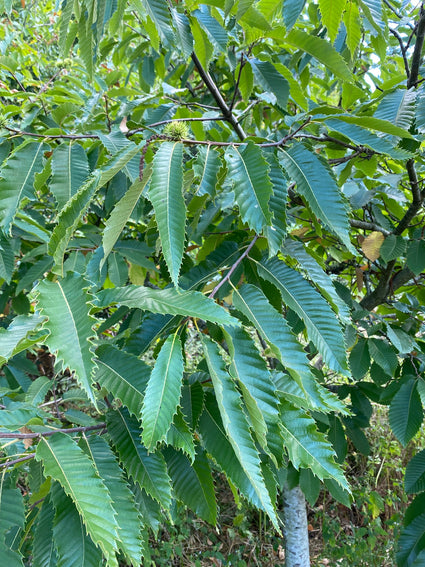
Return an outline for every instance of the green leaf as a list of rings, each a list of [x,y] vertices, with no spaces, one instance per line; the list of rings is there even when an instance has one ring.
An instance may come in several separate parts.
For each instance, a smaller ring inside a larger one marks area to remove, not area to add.
[[[56,267],[56,272],[63,276],[63,258],[69,242],[83,215],[86,211],[99,185],[99,174],[94,174],[86,182],[62,209],[57,218],[58,223],[54,229],[49,242],[48,248],[49,254],[53,257]]]
[[[204,352],[214,388],[224,427],[230,442],[245,473],[249,479],[264,509],[277,529],[279,529],[275,509],[266,486],[261,469],[260,458],[250,433],[248,422],[243,410],[240,396],[233,382],[225,369],[224,363],[215,344],[211,340],[203,339]]]
[[[174,37],[169,9],[166,0],[141,0],[144,7],[154,23],[163,41],[168,44],[173,45],[175,40]]]
[[[9,543],[9,535],[13,537],[15,534],[20,536],[24,527],[25,520],[24,511],[24,504],[21,492],[18,488],[10,488],[6,487],[7,482],[3,484],[4,476],[0,488],[0,556],[3,562],[6,560],[8,567],[23,567],[22,557],[19,551],[15,551]]]
[[[2,231],[0,229],[0,279],[4,279],[6,283],[10,283],[14,269],[14,252],[10,240],[6,238]]]
[[[50,189],[57,203],[58,212],[65,206],[65,205],[77,192],[79,188],[83,185],[89,174],[88,162],[86,153],[81,145],[77,144],[61,144],[54,150],[52,158],[52,175],[50,185]]]
[[[253,58],[249,60],[256,82],[267,93],[273,95],[273,99],[280,109],[286,109],[289,93],[289,84],[285,77],[281,74],[271,62],[258,60],[258,59]]]
[[[406,248],[406,242],[401,236],[390,234],[385,239],[380,249],[380,256],[384,262],[388,262],[397,258],[400,256],[404,255]]]
[[[52,386],[52,381],[48,377],[44,376],[40,376],[33,381],[29,387],[26,393],[25,398],[26,402],[35,406],[44,402],[45,396]]]
[[[53,539],[57,553],[59,565],[69,567],[99,567],[102,563],[102,553],[100,549],[96,547],[89,535],[72,499],[67,495],[58,483],[54,483],[51,494],[54,506],[56,510],[53,529]]]
[[[344,10],[347,0],[319,0],[319,5],[322,21],[327,29],[328,35],[332,43],[334,42],[338,33],[339,28],[342,18]]]
[[[423,411],[421,401],[417,389],[417,379],[411,378],[402,385],[392,400],[390,405],[389,414],[389,419],[391,428],[394,434],[404,447],[412,439],[419,429],[423,420]]]
[[[93,460],[99,475],[103,480],[113,499],[113,507],[116,512],[116,518],[119,536],[118,549],[122,551],[128,561],[134,565],[140,565],[142,560],[142,544],[140,534],[140,529],[141,519],[134,502],[134,497],[124,478],[123,473],[116,460],[115,456],[112,452],[107,442],[99,436],[91,436],[87,439],[90,455]]]
[[[297,191],[304,196],[313,213],[333,232],[337,235],[349,250],[353,250],[350,239],[347,208],[333,174],[325,162],[301,144],[296,144],[287,150],[280,151],[281,162],[291,180],[297,183]]]
[[[33,549],[32,551],[33,557],[32,567],[56,567],[57,563],[57,556],[54,539],[53,538],[53,530],[54,508],[49,494],[44,500],[37,518],[37,522],[34,534]]]
[[[93,62],[94,58],[93,45],[93,28],[92,28],[94,13],[94,4],[93,2],[87,12],[85,10],[81,12],[78,24],[78,42],[79,52],[85,66],[89,78],[91,81],[93,74]]]
[[[337,77],[345,81],[352,81],[352,75],[346,63],[340,54],[326,41],[316,36],[311,35],[306,31],[292,29],[285,38],[285,42],[303,51],[308,53],[319,61],[324,65]]]
[[[355,52],[361,40],[362,33],[360,16],[358,4],[354,0],[350,0],[346,2],[346,7],[344,17],[344,22],[347,33],[346,42],[351,54],[351,58],[354,59]]]
[[[195,458],[195,449],[192,432],[187,424],[180,408],[179,407],[166,436],[166,444],[170,445],[176,449],[180,449],[185,453],[186,453],[192,462]]]
[[[287,231],[286,211],[288,190],[288,182],[274,152],[267,152],[265,156],[269,166],[270,170],[269,174],[272,185],[272,193],[270,197],[269,204],[270,210],[272,214],[272,227],[266,227],[265,232],[269,245],[269,253],[270,257],[276,255],[279,251],[281,247]]]
[[[415,567],[421,567],[425,561],[425,512],[415,517],[403,530],[400,535],[398,543],[397,560],[397,565],[400,567],[410,566]]]
[[[284,249],[290,256],[296,259],[300,266],[307,274],[312,282],[319,288],[321,293],[325,296],[328,301],[337,311],[341,319],[345,323],[350,323],[351,321],[349,309],[347,305],[338,294],[331,279],[314,258],[313,256],[308,253],[302,242],[290,239],[286,239]]]
[[[205,147],[200,146],[197,158],[194,164],[194,171],[199,180],[198,183],[198,195],[203,195],[208,194],[214,197],[218,173],[221,166],[221,161],[218,152],[209,145]]]
[[[381,119],[376,117],[368,116],[340,115],[335,114],[331,118],[350,124],[354,124],[367,129],[378,130],[376,131],[399,137],[404,138],[415,139],[408,131],[393,124],[387,120]]]
[[[45,340],[50,352],[63,362],[62,366],[75,372],[78,383],[83,387],[92,403],[96,406],[96,400],[91,386],[92,382],[92,376],[95,366],[93,359],[92,344],[91,339],[94,334],[92,327],[95,320],[90,314],[92,297],[87,291],[89,284],[83,277],[76,273],[69,272],[66,277],[54,281],[44,280],[36,286],[37,300],[37,305],[43,316],[48,318],[45,327],[51,333]]]
[[[43,154],[47,147],[44,143],[31,143],[25,142],[12,153],[4,164],[0,172],[0,227],[7,233],[18,209],[21,202],[24,198],[34,199],[34,191],[33,186],[35,174],[39,172],[43,169]]]
[[[370,338],[368,341],[368,349],[371,357],[383,370],[387,376],[393,376],[399,364],[397,356],[394,350],[388,341],[375,338]]]
[[[48,256],[44,256],[44,257],[38,260],[32,265],[20,279],[16,288],[16,294],[18,294],[24,290],[31,290],[35,282],[43,277],[45,272],[48,272],[53,264],[52,258]]]
[[[140,150],[136,144],[130,140],[119,130],[115,130],[108,134],[99,133],[99,138],[107,150],[113,157],[112,163],[116,162],[113,167],[114,174],[121,170],[121,169],[133,184],[139,177],[139,167],[140,159],[138,155]]]
[[[278,288],[282,295],[283,300],[290,308],[294,310],[305,323],[309,338],[316,346],[330,368],[345,375],[349,375],[344,340],[339,323],[326,301],[317,293],[299,273],[293,270],[275,257],[258,265],[259,275],[273,284]]]
[[[425,268],[425,240],[415,240],[408,244],[406,259],[407,265],[411,271],[416,275],[420,274]]]
[[[184,369],[181,341],[176,333],[168,337],[161,349],[149,379],[146,390],[141,413],[143,430],[142,439],[147,449],[152,451],[158,443],[164,439],[171,425],[179,403]]]
[[[283,18],[288,32],[293,26],[299,17],[303,9],[305,4],[305,0],[284,0],[283,5]]]
[[[177,40],[180,46],[185,57],[189,58],[193,50],[193,38],[191,33],[189,20],[185,14],[179,12],[175,9],[171,9],[171,13],[174,26],[176,33]]]
[[[413,88],[408,90],[402,88],[386,94],[380,102],[374,114],[374,117],[383,120],[385,120],[404,130],[409,130],[415,117],[416,98],[417,94],[416,90]]]
[[[63,433],[57,433],[49,438],[43,437],[38,443],[36,453],[36,460],[42,461],[45,475],[50,477],[59,482],[67,495],[72,499],[93,542],[100,547],[111,565],[118,565],[115,555],[117,550],[116,541],[118,537],[117,532],[117,525],[110,495],[104,483],[97,475],[93,463],[70,437]]]
[[[94,380],[99,383],[101,387],[105,388],[110,392],[126,406],[132,414],[138,417],[141,411],[145,389],[148,382],[151,370],[149,366],[139,359],[131,354],[124,352],[109,344],[101,344],[96,351],[96,360],[97,368],[94,375]]]
[[[42,342],[44,338],[44,334],[31,337],[31,333],[35,332],[37,328],[45,321],[45,316],[40,315],[40,312],[37,312],[32,315],[19,315],[13,319],[8,328],[0,327],[0,365],[6,364],[7,360],[39,340]]]
[[[140,286],[129,285],[123,288],[118,288],[105,290],[98,293],[99,306],[106,306],[117,303],[121,305],[138,308],[156,313],[198,318],[224,325],[228,324],[233,325],[237,325],[238,321],[229,314],[226,310],[209,298],[204,296],[202,293],[193,291],[179,291],[174,288],[169,288],[157,290]]]
[[[156,500],[165,508],[169,508],[171,501],[171,493],[170,480],[168,476],[164,459],[160,453],[149,453],[140,441],[141,431],[139,422],[134,418],[130,417],[128,413],[123,409],[115,411],[110,411],[107,415],[107,427],[117,451],[121,462],[128,474],[136,482],[151,496]]]
[[[179,500],[191,509],[200,517],[211,524],[215,525],[217,520],[217,506],[215,496],[214,485],[210,467],[206,455],[198,446],[195,460],[192,464],[186,455],[171,448],[166,448],[164,451],[169,473],[173,484],[173,491],[177,499]]]
[[[407,465],[405,474],[404,483],[405,489],[408,494],[423,492],[425,489],[425,450],[423,450],[418,453],[411,459]]]
[[[361,336],[358,341],[351,351],[349,358],[349,363],[350,367],[353,377],[357,380],[361,380],[365,376],[368,371],[370,367],[371,361],[369,353],[368,345],[368,341]]]
[[[283,402],[281,409],[281,429],[284,442],[287,448],[290,459],[296,469],[301,467],[310,469],[316,476],[322,480],[326,478],[333,479],[341,485],[345,490],[349,490],[349,486],[340,467],[335,461],[335,454],[331,445],[323,434],[318,431],[315,421],[303,410],[295,407],[287,402]]]
[[[201,4],[200,9],[194,10],[191,15],[196,18],[204,31],[207,35],[210,41],[216,48],[219,53],[225,53],[227,49],[227,45],[229,38],[226,30],[211,14],[209,9],[205,4]]]
[[[268,173],[268,167],[259,147],[251,142],[241,148],[230,146],[226,152],[225,156],[228,166],[228,174],[234,185],[235,197],[239,207],[242,220],[248,224],[248,226],[258,233],[266,226],[271,226],[271,214],[268,206],[268,202],[272,193],[272,187]]]
[[[154,157],[152,175],[148,196],[153,205],[165,260],[173,282],[177,287],[184,249],[186,216],[186,208],[182,192],[183,188],[182,162],[183,158],[183,147],[181,143],[163,142]]]

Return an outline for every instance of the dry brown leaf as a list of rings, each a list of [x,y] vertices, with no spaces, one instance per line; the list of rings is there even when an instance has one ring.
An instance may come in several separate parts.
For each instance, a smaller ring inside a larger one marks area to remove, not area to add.
[[[365,238],[361,245],[361,247],[365,255],[369,260],[374,261],[378,259],[380,255],[380,249],[385,239],[385,237],[382,233],[377,231],[373,231]]]
[[[33,442],[33,438],[24,438],[22,441],[25,448],[26,449],[27,449],[32,446]],[[30,429],[24,426],[25,427],[22,427],[18,430],[22,433],[33,433]]]
[[[360,293],[361,289],[362,291],[364,278],[363,276],[363,272],[361,268],[360,267],[356,267],[356,278],[357,288]]]

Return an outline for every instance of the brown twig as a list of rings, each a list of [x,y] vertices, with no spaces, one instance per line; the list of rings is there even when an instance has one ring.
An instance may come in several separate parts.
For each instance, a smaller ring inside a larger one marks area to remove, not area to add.
[[[8,461],[4,463],[0,464],[0,469],[4,468],[8,468],[13,466],[18,463],[33,459],[35,457],[35,453],[30,453],[23,457]]]
[[[48,437],[53,435],[59,432],[64,433],[72,433],[85,432],[99,430],[106,428],[106,423],[100,423],[100,424],[89,426],[83,426],[79,427],[58,429],[50,430],[42,432],[21,433],[7,432],[0,432],[0,439],[26,439]]]

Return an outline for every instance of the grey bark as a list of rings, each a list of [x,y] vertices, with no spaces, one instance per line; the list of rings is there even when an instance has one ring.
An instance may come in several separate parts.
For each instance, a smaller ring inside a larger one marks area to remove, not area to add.
[[[284,524],[285,546],[286,567],[310,567],[308,527],[305,497],[299,486],[290,489],[285,482],[282,493],[283,499],[283,518]]]

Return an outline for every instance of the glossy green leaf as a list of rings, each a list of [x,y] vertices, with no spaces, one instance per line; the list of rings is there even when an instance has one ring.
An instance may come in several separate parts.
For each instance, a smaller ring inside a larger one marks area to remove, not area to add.
[[[102,553],[99,547],[96,547],[91,538],[87,533],[86,527],[83,522],[71,497],[67,496],[59,483],[55,483],[51,491],[52,499],[55,509],[55,515],[53,529],[53,540],[58,558],[58,564],[68,567],[78,567],[83,565],[89,567],[100,567],[102,560]]]
[[[202,293],[193,291],[179,291],[174,288],[169,288],[158,290],[140,286],[131,285],[124,288],[116,288],[103,291],[98,294],[99,306],[105,306],[115,304],[125,305],[129,307],[141,308],[155,313],[188,316],[222,324],[238,325],[238,321],[230,315],[226,310],[209,298],[204,296]]]
[[[215,525],[217,518],[217,506],[215,496],[214,485],[210,467],[205,453],[198,446],[196,457],[193,463],[183,454],[179,451],[170,448],[164,449],[164,455],[166,459],[168,469],[173,485],[173,491],[177,499],[181,501],[205,521]]]
[[[291,180],[297,183],[297,190],[306,200],[314,214],[333,232],[338,236],[348,249],[352,251],[352,247],[349,234],[348,211],[333,174],[325,163],[315,154],[311,152],[301,144],[296,144],[286,151],[282,150],[281,155],[281,162]]]
[[[10,156],[4,164],[0,172],[0,227],[7,233],[23,198],[27,198],[31,199],[34,198],[34,191],[33,186],[35,174],[41,171],[43,167],[43,154],[47,147],[42,143],[31,143],[23,142]]]
[[[289,93],[289,85],[286,79],[276,68],[271,62],[258,60],[258,59],[253,58],[249,60],[255,80],[267,94],[272,95],[274,101],[281,109],[285,109],[287,104]]]
[[[100,547],[111,565],[118,565],[115,556],[117,549],[116,543],[117,537],[117,525],[113,510],[111,497],[104,483],[97,475],[93,463],[70,437],[62,432],[48,438],[44,437],[39,442],[36,452],[36,459],[42,461],[45,475],[51,477],[60,483],[64,491],[72,500],[79,513],[87,531],[95,544]]]
[[[33,550],[33,567],[56,567],[57,563],[57,554],[55,546],[55,542],[53,536],[53,521],[55,512],[50,495],[48,495],[45,499],[38,514],[36,528],[34,533]]]
[[[0,230],[0,278],[5,280],[9,284],[14,270],[14,252],[10,240],[6,238],[4,234]]]
[[[149,379],[145,393],[141,414],[141,418],[143,430],[142,439],[147,449],[152,451],[158,443],[164,439],[171,425],[179,403],[184,369],[181,341],[176,333],[169,336],[163,345]]]
[[[346,63],[340,54],[326,41],[316,36],[311,35],[304,31],[297,29],[292,29],[285,38],[285,42],[308,53],[322,63],[337,77],[345,81],[350,81],[352,77],[351,73]]]
[[[154,157],[151,182],[148,195],[153,205],[165,260],[173,282],[177,286],[184,249],[186,216],[186,208],[182,193],[183,187],[182,165],[183,151],[181,143],[163,142]]]
[[[176,449],[180,449],[189,457],[192,462],[195,458],[195,449],[193,435],[189,427],[181,410],[179,408],[167,433],[165,443]]]
[[[164,459],[160,453],[149,453],[141,442],[141,428],[139,422],[128,414],[124,409],[110,411],[107,415],[107,427],[122,464],[128,475],[136,482],[152,497],[164,507],[169,508],[171,501],[171,493],[170,480],[168,476]]]
[[[112,452],[107,442],[101,436],[90,436],[88,440],[89,451],[99,475],[103,480],[113,499],[113,507],[115,511],[119,537],[118,548],[124,555],[129,562],[135,565],[140,564],[142,559],[142,544],[140,534],[140,518],[139,513],[135,505],[133,495],[124,478],[123,473],[116,460],[115,456]]]
[[[194,171],[199,180],[198,191],[198,195],[203,195],[208,194],[214,197],[217,180],[218,172],[221,166],[221,161],[218,152],[210,146],[199,148],[198,155],[194,165]]]
[[[271,225],[271,215],[268,204],[272,192],[272,188],[268,173],[268,169],[267,164],[259,148],[252,143],[249,143],[241,148],[232,146],[227,150],[225,156],[228,167],[228,174],[233,183],[236,201],[239,207],[242,220],[258,233],[266,226]]]
[[[149,366],[139,359],[131,354],[124,352],[109,344],[100,345],[96,351],[96,362],[97,368],[94,375],[94,380],[111,393],[126,406],[131,413],[137,417],[139,416],[142,406],[144,393],[148,382],[151,370]]]
[[[274,506],[270,498],[261,469],[259,456],[250,432],[248,422],[243,410],[240,396],[233,382],[225,369],[224,364],[217,347],[212,341],[203,338],[204,351],[214,388],[224,427],[230,442],[244,471],[251,483],[259,500],[275,526],[278,530],[278,523]]]
[[[91,401],[96,405],[96,401],[92,388],[92,376],[95,365],[93,358],[92,345],[91,339],[94,334],[92,327],[95,320],[90,314],[92,297],[87,291],[88,283],[83,277],[76,273],[69,272],[66,277],[54,281],[44,280],[38,284],[36,289],[37,295],[37,306],[43,316],[48,318],[45,326],[50,332],[45,341],[51,353],[56,355],[57,359],[62,362],[63,367],[67,367],[75,373],[78,383],[83,387]]]
[[[305,4],[305,0],[284,0],[283,5],[283,9],[282,13],[286,28],[289,30],[291,29],[301,14]]]
[[[425,268],[425,240],[414,240],[408,244],[406,259],[407,264],[410,269],[416,275],[420,274]]]
[[[0,365],[6,364],[7,360],[39,340],[42,342],[46,334],[36,335],[32,339],[32,335],[41,325],[45,321],[46,317],[39,312],[37,312],[32,315],[19,315],[13,319],[7,328],[0,328]]]
[[[322,22],[326,26],[328,35],[332,43],[335,41],[342,18],[344,10],[347,0],[319,0],[319,6],[321,14]]]
[[[403,383],[391,402],[389,412],[389,419],[391,428],[394,434],[404,447],[413,437],[418,432],[423,420],[423,410],[419,394],[417,390],[417,380],[411,377],[407,382]]]
[[[403,89],[397,89],[385,95],[379,104],[374,114],[374,117],[379,119],[388,121],[397,126],[408,131],[415,117],[416,98],[417,94],[415,89],[406,90],[404,87]]]
[[[411,459],[407,465],[405,475],[404,481],[405,489],[408,494],[423,492],[425,489],[425,450],[423,450],[418,453]]]
[[[316,476],[322,480],[326,478],[332,479],[339,483],[345,490],[349,490],[349,486],[340,467],[335,461],[335,454],[330,444],[323,434],[318,431],[315,421],[303,410],[293,406],[287,402],[283,402],[281,410],[281,425],[282,435],[291,461],[295,468],[301,467],[310,469]]]
[[[64,207],[64,206],[77,192],[79,188],[83,185],[89,174],[88,162],[86,153],[81,145],[77,144],[61,144],[54,150],[52,158],[52,175],[50,185],[50,189],[57,203],[58,212]]]
[[[310,340],[316,345],[324,360],[331,368],[346,375],[348,374],[348,368],[343,336],[337,319],[327,303],[308,283],[299,273],[293,270],[275,257],[258,265],[260,276],[272,283],[281,292],[283,300],[290,308],[294,310],[305,323]]]

